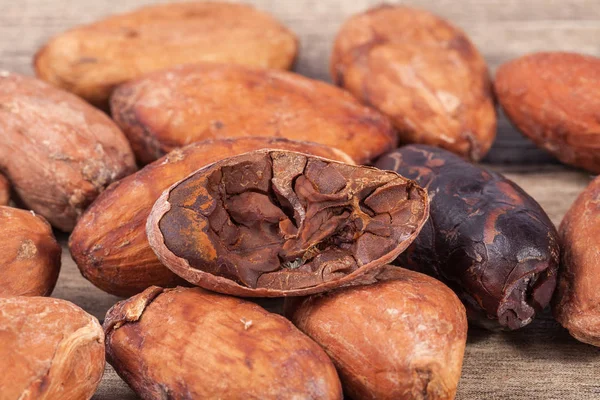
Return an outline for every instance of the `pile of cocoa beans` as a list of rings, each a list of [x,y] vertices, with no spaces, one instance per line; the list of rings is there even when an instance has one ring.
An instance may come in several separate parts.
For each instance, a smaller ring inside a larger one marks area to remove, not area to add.
[[[72,29],[51,39],[33,58],[37,78],[0,72],[0,372],[0,399],[90,399],[101,381],[106,359],[141,399],[454,399],[460,377],[469,323],[492,330],[520,330],[551,304],[555,318],[579,340],[600,347],[600,180],[594,180],[570,209],[558,232],[538,203],[510,179],[475,164],[489,151],[496,135],[497,101],[517,129],[566,164],[600,173],[600,58],[568,53],[534,53],[501,65],[493,82],[484,59],[462,30],[429,12],[403,6],[380,6],[348,18],[336,36],[330,65],[334,86],[290,72],[300,47],[296,35],[271,16],[244,4],[202,2],[151,6]],[[69,250],[83,276],[103,291],[126,298],[109,309],[103,324],[72,303],[49,297],[59,277],[62,251],[52,229],[69,233]],[[253,302],[253,298],[285,298],[283,316],[270,312]]]

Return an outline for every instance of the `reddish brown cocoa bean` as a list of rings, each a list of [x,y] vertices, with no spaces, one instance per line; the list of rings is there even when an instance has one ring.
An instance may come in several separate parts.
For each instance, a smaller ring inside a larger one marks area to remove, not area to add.
[[[505,113],[515,126],[538,146],[544,149],[566,164],[584,168],[595,173],[600,173],[600,120],[598,113],[600,106],[600,58],[579,54],[559,52],[545,52],[527,55],[504,64],[498,69],[494,85],[497,97]]]
[[[61,248],[54,236],[51,228],[44,218],[31,212],[4,206],[0,206],[0,266],[0,296],[46,296],[51,294],[57,281],[61,264]]]
[[[392,170],[415,180],[427,189],[431,197],[430,218],[417,239],[397,260],[398,265],[429,274],[441,280],[454,290],[465,305],[471,321],[491,329],[518,329],[530,323],[549,303],[555,288],[560,249],[556,229],[540,205],[517,185],[500,174],[478,167],[445,150],[423,145],[409,145],[383,157],[376,164],[379,168]]]
[[[134,157],[126,138],[110,118],[79,98],[36,79],[15,74],[0,73],[0,170],[9,180],[19,200],[28,208],[43,216],[55,227],[64,231],[71,231],[77,220],[90,203],[111,183],[134,172],[136,168]]]
[[[41,297],[0,297],[0,372],[0,398],[5,399],[36,400],[86,400],[92,397],[103,375],[105,364],[104,339],[102,328],[96,319],[73,304],[63,300]]]
[[[345,391],[353,399],[414,399],[445,400],[454,398],[460,377],[467,335],[467,320],[464,307],[454,293],[441,282],[420,273],[389,266],[379,276],[376,284],[342,289],[302,299],[286,299],[286,313],[297,327],[322,346],[336,365]]]
[[[4,206],[8,204],[10,200],[10,185],[8,181],[4,176],[0,174],[0,206]]]
[[[152,286],[142,293],[115,305],[108,313],[104,323],[107,358],[117,372],[141,398],[146,400],[157,399],[289,399],[340,400],[343,394],[335,368],[323,350],[283,317],[268,312],[254,303],[209,292],[199,288],[162,289]]]
[[[496,134],[496,115],[491,82],[485,60],[462,30],[428,12],[404,6],[383,5],[353,16],[345,22],[336,38],[331,63],[331,73],[334,81],[351,92],[364,103],[372,106],[391,118],[403,143],[419,143],[439,146],[472,160],[479,160],[489,151]]]
[[[219,292],[237,295],[266,297],[310,294],[350,285],[372,282],[375,274],[408,246],[419,232],[428,215],[428,200],[425,191],[414,183],[392,172],[344,164],[313,156],[286,151],[262,150],[223,160],[195,172],[163,193],[156,203],[148,219],[147,232],[149,243],[164,265],[191,283]]]
[[[348,93],[334,86],[289,72],[248,68],[241,66],[205,63],[183,66],[148,75],[119,87],[110,100],[113,117],[129,138],[139,160],[144,163],[151,162],[172,149],[197,141],[218,138],[257,136],[277,137],[316,142],[341,149],[349,155],[358,163],[365,163],[396,146],[396,136],[388,119],[375,111],[362,105]]]
[[[560,234],[562,246],[562,259],[556,293],[553,300],[553,311],[556,318],[575,338],[583,342],[600,347],[600,290],[600,245],[597,240],[600,236],[600,178],[596,178],[590,184],[585,191],[580,194],[565,216],[560,226]]]
[[[314,143],[293,141],[279,138],[260,138],[250,137],[246,138],[212,140],[196,143],[175,151],[151,164],[134,174],[112,185],[100,195],[81,218],[70,237],[69,246],[73,257],[84,277],[103,290],[116,295],[126,297],[140,292],[152,285],[172,287],[186,282],[162,265],[148,244],[145,229],[146,221],[155,202],[165,189],[200,168],[222,159],[255,150],[267,148],[288,150],[310,154],[348,163],[352,163],[350,157],[338,150]]]
[[[290,69],[297,55],[298,45],[295,35],[269,14],[257,10],[250,5],[200,1],[188,3],[153,5],[129,13],[112,16],[92,24],[76,27],[51,39],[36,55],[34,64],[37,75],[46,81],[70,91],[99,106],[107,106],[109,96],[115,86],[150,72],[164,69],[172,66],[203,61],[229,63],[283,69]]]

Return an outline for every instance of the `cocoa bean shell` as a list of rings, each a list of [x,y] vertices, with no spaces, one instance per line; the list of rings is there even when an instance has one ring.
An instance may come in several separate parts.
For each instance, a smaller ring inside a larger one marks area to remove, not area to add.
[[[134,157],[126,138],[116,125],[106,115],[70,93],[62,91],[36,79],[10,73],[0,73],[0,170],[10,181],[15,193],[24,206],[43,216],[54,226],[63,231],[71,231],[86,207],[111,183],[134,172],[136,168]]]
[[[598,116],[600,105],[600,58],[579,54],[560,52],[544,52],[527,55],[503,64],[497,71],[495,83],[496,95],[505,113],[517,129],[530,139],[539,147],[547,151],[563,163],[586,169],[595,173],[600,173],[600,120]]]
[[[45,219],[31,212],[4,206],[0,206],[0,257],[0,296],[46,296],[51,294],[57,281],[61,264],[61,246],[57,243],[50,226]]]
[[[108,313],[104,323],[107,358],[117,372],[142,399],[186,398],[292,399],[342,399],[341,386],[334,366],[321,348],[282,317],[268,312],[254,303],[209,292],[199,288],[184,288],[166,289],[152,287],[139,294],[114,306]]]
[[[439,281],[419,273],[388,265],[377,278],[377,284],[347,288],[309,297],[286,299],[286,314],[295,325],[323,347],[336,366],[346,394],[353,399],[454,399],[460,377],[467,335],[467,320],[464,306],[452,291]]]
[[[259,150],[220,161],[199,170],[167,189],[156,202],[148,219],[147,230],[148,241],[162,263],[190,283],[221,293],[254,297],[276,297],[312,294],[344,286],[371,283],[379,270],[398,256],[418,234],[428,215],[428,201],[426,192],[413,182],[394,173],[381,171],[371,167],[349,165],[309,155],[281,150]]]
[[[392,170],[415,180],[427,189],[431,198],[430,218],[415,241],[396,261],[398,265],[436,277],[451,287],[465,304],[470,321],[490,329],[516,329],[526,325],[549,304],[555,288],[560,249],[556,229],[540,205],[517,185],[500,174],[475,166],[444,150],[424,145],[409,145],[383,157],[375,165],[380,168]]]
[[[194,2],[147,6],[129,13],[114,15],[94,23],[73,28],[52,38],[36,55],[34,65],[38,77],[55,85],[71,91],[98,106],[106,107],[112,90],[118,85],[149,72],[160,70],[176,65],[203,61],[239,64],[281,69],[290,69],[295,61],[298,49],[298,43],[295,35],[269,14],[257,10],[249,5],[213,2]]]
[[[131,142],[138,159],[143,163],[151,162],[171,150],[196,141],[218,138],[257,136],[277,137],[314,142],[338,148],[350,155],[358,163],[365,163],[396,146],[396,136],[387,118],[373,110],[360,104],[350,94],[333,86],[289,72],[251,68],[242,66],[204,63],[177,67],[148,75],[118,87],[111,99],[112,114]]]
[[[146,221],[154,204],[163,191],[199,168],[228,157],[263,148],[283,149],[316,155],[352,164],[351,158],[339,150],[314,143],[293,141],[280,138],[249,137],[233,139],[217,139],[196,143],[174,151],[142,169],[138,172],[115,183],[99,196],[81,218],[69,239],[69,245],[72,256],[84,277],[106,292],[125,297],[138,293],[152,285],[171,287],[185,284],[185,281],[162,265],[148,244],[145,229]]]
[[[103,375],[105,364],[104,339],[102,328],[96,319],[73,304],[63,300],[41,297],[0,297],[0,378],[1,398],[6,399],[34,400],[39,399],[84,400],[92,397]]]
[[[404,6],[383,5],[350,17],[342,26],[336,37],[331,62],[331,75],[334,82],[348,90],[364,103],[373,107],[390,117],[398,132],[401,143],[420,143],[442,147],[468,159],[479,160],[489,151],[496,134],[496,115],[491,82],[485,60],[462,30],[429,12]]]
[[[596,177],[580,195],[565,215],[561,223],[559,231],[561,239],[562,249],[557,289],[553,301],[553,312],[556,320],[569,330],[570,334],[582,342],[600,347],[600,294],[597,289],[600,282],[600,247],[597,242],[600,232],[600,211],[599,207],[600,191],[600,179]]]

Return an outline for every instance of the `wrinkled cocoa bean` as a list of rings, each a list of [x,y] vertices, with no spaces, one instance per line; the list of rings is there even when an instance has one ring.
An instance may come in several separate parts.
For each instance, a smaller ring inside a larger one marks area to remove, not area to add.
[[[389,266],[376,278],[380,281],[372,285],[348,288],[303,298],[286,298],[286,314],[298,328],[322,346],[333,361],[340,375],[345,392],[351,399],[412,399],[445,400],[454,398],[460,377],[467,335],[467,320],[464,307],[454,293],[442,283],[425,275],[400,268]]]
[[[341,386],[335,368],[323,350],[283,317],[268,312],[254,303],[209,292],[199,288],[186,288],[166,289],[152,287],[129,299],[118,303],[108,312],[104,323],[107,358],[117,372],[143,400],[157,399],[325,399],[340,400],[342,396]]]
[[[525,326],[549,303],[555,288],[559,254],[559,243],[556,229],[538,203],[515,184],[501,175],[475,166],[444,150],[422,145],[410,145],[402,148],[381,158],[376,164],[379,168],[392,170],[415,180],[428,189],[431,199],[430,218],[415,243],[395,262],[404,267],[426,273],[441,280],[453,288],[465,305],[471,321],[490,329],[515,329]]]
[[[173,149],[197,141],[217,138],[261,136],[311,141],[338,148],[350,155],[358,163],[365,163],[396,147],[397,138],[389,120],[378,112],[362,105],[348,93],[334,86],[289,72],[258,69],[232,65],[206,63],[183,66],[148,75],[118,87],[111,99],[111,109],[115,120],[128,137],[139,160],[144,163],[151,162]]]
[[[34,63],[36,73],[40,78],[74,93],[99,106],[105,107],[114,87],[144,74],[182,64],[190,64],[202,61],[230,63],[273,68],[290,69],[297,55],[298,45],[295,35],[269,14],[257,10],[249,5],[199,1],[190,3],[151,5],[129,13],[112,16],[92,24],[76,27],[51,39],[36,55]]]
[[[191,283],[222,293],[250,296],[278,296],[311,294],[343,286],[372,282],[374,274],[406,248],[419,232],[428,215],[428,202],[426,192],[414,183],[392,172],[344,164],[321,158],[287,151],[261,150],[224,160],[199,170],[164,192],[155,204],[148,220],[147,231],[149,243],[164,265]]]
[[[90,203],[111,183],[134,172],[136,168],[134,157],[126,138],[110,118],[74,95],[55,88],[39,80],[15,74],[0,73],[0,170],[10,181],[16,195],[26,207],[45,217],[53,226],[64,231],[72,230],[77,220]]]
[[[0,297],[0,395],[1,399],[38,400],[86,400],[92,397],[103,375],[105,364],[104,337],[101,326],[95,318],[70,302],[53,298],[39,297]]]
[[[146,238],[145,225],[153,205],[163,191],[173,184],[200,168],[225,158],[245,153],[249,151],[268,148],[288,150],[310,154],[348,163],[352,163],[350,157],[338,150],[314,143],[293,141],[279,138],[247,138],[209,140],[193,144],[172,152],[168,155],[147,166],[138,172],[115,183],[99,196],[82,217],[73,231],[69,241],[70,251],[83,276],[103,290],[112,294],[125,297],[138,293],[152,285],[172,287],[186,282],[163,266],[150,247]]]
[[[564,217],[559,229],[562,247],[561,260],[557,290],[553,300],[553,312],[555,317],[563,326],[569,330],[570,334],[580,341],[600,347],[600,286],[600,244],[597,240],[600,236],[600,178],[595,178],[580,195]]]
[[[426,11],[400,5],[382,5],[350,17],[343,25],[336,38],[331,62],[331,72],[334,82],[347,89],[363,102],[375,108],[390,117],[397,130],[401,143],[418,143],[439,146],[472,160],[480,160],[489,150],[496,135],[496,114],[491,81],[485,60],[463,31],[441,18]]]
[[[58,278],[61,264],[61,248],[54,236],[50,225],[41,217],[27,211],[4,206],[0,206],[0,258],[0,296],[43,296],[50,295],[54,288]]]

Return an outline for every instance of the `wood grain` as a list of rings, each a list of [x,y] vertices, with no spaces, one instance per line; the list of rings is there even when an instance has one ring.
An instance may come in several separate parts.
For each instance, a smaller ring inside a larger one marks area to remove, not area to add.
[[[540,399],[559,400],[600,399],[600,349],[576,342],[547,313],[525,329],[510,333],[490,333],[473,328],[470,332],[458,400]],[[597,0],[414,0],[401,2],[427,9],[449,19],[467,32],[482,51],[493,70],[503,62],[529,52],[543,50],[569,50],[600,56],[600,7]],[[31,75],[31,59],[36,50],[52,36],[75,25],[90,22],[109,14],[131,10],[143,4],[157,1],[122,0],[116,1],[70,0],[0,0],[0,68]],[[539,165],[553,162],[552,157],[537,149],[512,128],[506,118],[500,118],[498,139],[486,161],[490,163],[516,163],[520,165],[493,167],[514,180],[537,199],[546,210],[554,223],[558,224],[573,200],[589,181],[590,176],[582,172],[555,165]],[[299,35],[301,42],[301,54],[296,67],[297,72],[319,79],[330,80],[327,73],[330,52],[334,36],[345,17],[381,2],[378,0],[255,0],[249,2],[275,15]],[[73,301],[102,320],[107,309],[120,299],[102,292],[83,279],[65,247],[62,270],[55,296]],[[136,398],[109,366],[94,400],[122,399],[127,400]],[[265,306],[276,311],[281,303],[271,299]]]

